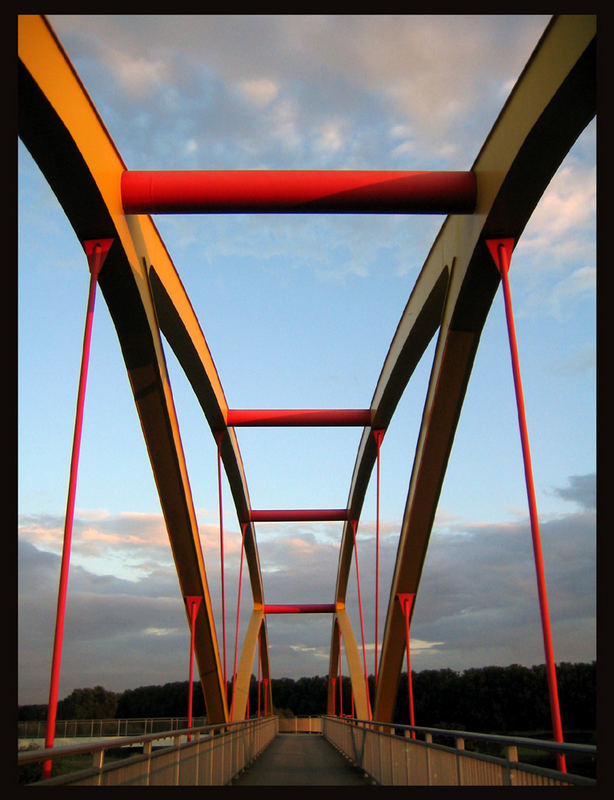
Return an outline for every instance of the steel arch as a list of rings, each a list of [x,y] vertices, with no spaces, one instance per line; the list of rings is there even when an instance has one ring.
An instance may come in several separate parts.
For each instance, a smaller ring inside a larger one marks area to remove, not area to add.
[[[196,619],[195,655],[211,722],[228,721],[228,706],[223,681],[210,596],[184,457],[160,335],[164,334],[185,371],[213,431],[224,429],[227,405],[211,355],[184,288],[151,218],[124,215],[121,199],[120,180],[126,167],[67,57],[44,16],[23,15],[18,20],[19,87],[19,135],[49,183],[80,241],[101,237],[115,239],[98,282],[117,331],[158,490],[183,597],[199,596],[204,599]],[[235,433],[225,429],[220,449],[239,519],[247,522],[245,545],[255,610],[262,607],[263,593],[254,527],[250,520],[250,501]],[[263,675],[269,677],[268,647],[262,647]]]
[[[379,721],[392,721],[405,648],[404,620],[400,605],[394,601],[399,593],[416,594],[446,467],[480,335],[500,279],[484,241],[489,238],[508,237],[518,240],[546,187],[572,145],[596,113],[596,18],[592,16],[560,16],[552,19],[494,125],[472,167],[477,179],[478,197],[474,215],[467,216],[451,215],[446,218],[417,280],[386,357],[371,404],[373,428],[386,428],[419,360],[435,333],[439,333],[410,481],[390,594],[373,716]],[[370,430],[365,430],[360,443],[348,501],[348,519],[358,519],[378,451]],[[341,543],[335,601],[344,603],[353,549],[350,525],[346,522]],[[353,675],[353,683],[362,681],[362,675]],[[336,674],[333,658],[329,675]]]

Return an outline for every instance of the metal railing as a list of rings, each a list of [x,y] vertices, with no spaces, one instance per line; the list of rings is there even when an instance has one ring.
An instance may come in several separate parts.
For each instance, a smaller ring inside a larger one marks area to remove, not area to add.
[[[63,758],[89,754],[92,759],[90,767],[28,785],[135,786],[226,785],[249,765],[270,743],[278,733],[278,717],[262,717],[246,721],[163,732],[72,746],[18,753],[18,766],[32,764],[51,759],[55,762]],[[120,747],[142,748],[142,753],[109,763],[104,762],[105,751]],[[154,747],[167,739],[172,739],[171,745]]]
[[[551,785],[594,785],[596,781],[591,778],[565,773],[518,761],[518,749],[547,752],[582,753],[597,760],[595,745],[563,744],[551,741],[412,726],[394,725],[332,717],[323,717],[323,736],[348,759],[379,785],[474,785],[542,786]],[[476,750],[481,745],[482,750],[502,749],[505,754],[505,758]],[[453,746],[434,742],[434,737],[453,741]],[[464,748],[468,740],[477,748],[473,752]]]
[[[299,716],[297,717],[279,717],[279,733],[297,733],[322,734],[322,716]]]
[[[149,733],[171,731],[183,729],[188,726],[188,717],[144,717],[142,718],[124,718],[56,720],[55,727],[55,739],[90,737],[88,738],[112,736],[116,737],[144,735]],[[38,739],[46,737],[47,729],[47,720],[30,720],[28,721],[18,721],[18,739]],[[192,727],[203,727],[206,723],[206,717],[193,717]]]

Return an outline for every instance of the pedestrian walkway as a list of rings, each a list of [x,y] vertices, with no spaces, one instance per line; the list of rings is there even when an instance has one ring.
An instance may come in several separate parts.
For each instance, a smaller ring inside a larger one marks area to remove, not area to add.
[[[243,773],[232,782],[232,786],[281,785],[291,786],[304,785],[321,786],[344,785],[372,785],[372,781],[366,777],[348,761],[322,736],[305,734],[278,734],[260,757]]]

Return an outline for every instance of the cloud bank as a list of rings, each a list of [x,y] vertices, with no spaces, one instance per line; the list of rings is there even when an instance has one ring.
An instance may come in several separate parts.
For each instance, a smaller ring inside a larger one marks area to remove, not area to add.
[[[115,692],[142,685],[187,679],[190,634],[162,520],[154,515],[80,515],[76,516],[61,681],[61,697],[77,687],[100,684]],[[493,524],[463,521],[441,514],[433,530],[412,622],[412,665],[413,669],[544,663],[529,520]],[[587,661],[595,657],[596,550],[595,475],[570,476],[568,485],[553,491],[577,509],[541,521],[541,530],[556,661]],[[62,519],[25,517],[19,521],[19,702],[46,702],[60,558]],[[332,602],[336,577],[340,526],[322,526],[323,532],[280,524],[257,527],[266,602]],[[279,616],[268,619],[273,677],[295,677],[327,673],[331,628],[329,616]],[[370,524],[357,529],[368,667],[373,672],[375,535]],[[240,535],[229,529],[226,567],[228,664],[233,662]],[[380,629],[382,633],[389,584],[397,548],[399,524],[381,521]],[[220,638],[221,616],[219,546],[208,524],[203,527],[203,551]],[[347,596],[355,634],[361,640],[354,567]],[[240,639],[244,633],[250,598],[247,580],[243,589]]]

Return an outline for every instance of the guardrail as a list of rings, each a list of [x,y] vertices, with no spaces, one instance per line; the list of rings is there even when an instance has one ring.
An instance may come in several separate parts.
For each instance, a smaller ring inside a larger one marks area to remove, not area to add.
[[[124,718],[56,720],[55,727],[55,739],[84,737],[127,736],[145,735],[149,733],[179,730],[188,727],[188,717],[165,717],[149,718]],[[18,739],[38,739],[46,737],[47,729],[47,721],[30,720],[28,721],[18,721]],[[201,727],[206,725],[206,717],[193,717],[192,727]]]
[[[341,753],[379,785],[436,785],[440,786],[483,785],[541,786],[552,785],[593,785],[597,782],[591,778],[561,772],[518,761],[518,750],[527,748],[536,751],[582,753],[596,759],[596,747],[592,745],[573,744],[518,737],[511,737],[413,726],[393,725],[327,716],[323,718],[323,734]],[[506,754],[504,758],[482,752],[464,749],[467,741],[484,749],[502,748]],[[434,742],[433,737],[453,739],[454,747]]]
[[[82,786],[135,786],[226,785],[249,765],[270,743],[278,733],[278,717],[262,717],[241,722],[189,728],[84,744],[18,753],[18,766],[32,764],[51,759],[55,762],[63,758],[91,754],[92,766],[78,771],[29,784],[35,786],[77,785]],[[109,763],[104,763],[105,752],[120,747],[142,747],[142,753]],[[167,739],[173,740],[169,746],[153,747]]]

